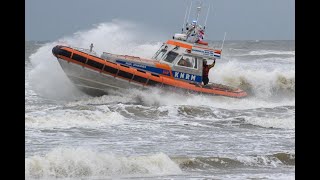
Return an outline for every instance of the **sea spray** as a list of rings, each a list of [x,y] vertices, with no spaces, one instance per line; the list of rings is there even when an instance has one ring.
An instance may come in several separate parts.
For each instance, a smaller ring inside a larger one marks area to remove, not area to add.
[[[99,24],[89,30],[76,32],[73,35],[64,37],[56,41],[45,44],[34,53],[30,57],[33,68],[28,75],[31,85],[37,93],[45,97],[55,99],[75,99],[83,94],[78,91],[64,73],[55,57],[52,54],[52,48],[58,44],[84,48],[88,48],[92,42],[94,46],[93,50],[100,54],[103,52],[131,55],[146,57],[151,57],[163,43],[160,42],[161,36],[151,35],[150,32],[154,32],[144,27],[140,24],[136,24],[131,22],[115,20],[111,22]]]

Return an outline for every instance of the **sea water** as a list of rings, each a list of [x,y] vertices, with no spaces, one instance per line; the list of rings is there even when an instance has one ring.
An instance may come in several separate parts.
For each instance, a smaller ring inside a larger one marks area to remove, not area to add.
[[[243,99],[215,96],[211,96],[165,92],[160,89],[141,90],[137,89],[128,89],[123,92],[116,92],[100,97],[91,97],[80,92],[67,78],[51,51],[56,44],[66,44],[89,49],[90,44],[94,42],[94,50],[99,54],[106,52],[138,56],[150,58],[166,39],[162,37],[150,39],[133,25],[112,22],[100,24],[90,30],[79,32],[54,41],[46,42],[25,41],[25,173],[26,179],[228,179],[295,179],[295,41],[274,40],[226,41],[222,53],[222,59],[216,60],[216,66],[210,70],[209,76],[210,82],[219,83],[238,87],[248,92],[249,96]],[[209,41],[210,45],[219,48],[222,41]]]

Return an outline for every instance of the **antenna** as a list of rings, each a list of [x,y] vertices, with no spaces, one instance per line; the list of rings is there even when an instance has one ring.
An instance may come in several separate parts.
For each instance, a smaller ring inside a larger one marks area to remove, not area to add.
[[[225,31],[223,42],[222,43],[221,49],[222,51],[223,47],[226,35],[226,33]]]
[[[188,9],[188,5],[186,8],[186,11],[183,23],[182,28],[182,32],[183,34],[183,30],[185,23]]]
[[[204,29],[205,29],[208,17],[210,10],[211,3],[210,5],[209,3],[209,6],[206,17],[204,25]]]
[[[199,6],[197,8],[196,20],[198,24],[198,20],[200,13],[202,5],[202,1],[200,0],[199,1]]]
[[[196,21],[198,22],[199,15],[201,10],[201,6],[197,7],[197,14]]]
[[[188,18],[187,22],[189,22],[189,18],[192,5],[192,0],[191,0],[191,4],[189,9]]]

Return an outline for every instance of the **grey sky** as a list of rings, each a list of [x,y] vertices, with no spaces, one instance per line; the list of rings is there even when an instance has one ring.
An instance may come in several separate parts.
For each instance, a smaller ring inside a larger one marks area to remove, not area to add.
[[[26,40],[55,40],[67,35],[71,35],[80,30],[84,30],[92,28],[94,24],[106,22],[110,22],[114,19],[118,19],[142,23],[149,27],[156,28],[158,32],[163,32],[164,35],[172,35],[176,32],[180,32],[185,14],[186,6],[190,4],[190,0],[25,0],[26,6],[25,26]],[[295,0],[202,0],[205,5],[212,4],[207,24],[206,38],[212,40],[222,40],[225,31],[227,33],[227,40],[295,40]],[[201,16],[204,21],[208,7],[203,7]],[[192,0],[194,6],[199,0]],[[192,13],[189,20],[194,17],[194,13]]]

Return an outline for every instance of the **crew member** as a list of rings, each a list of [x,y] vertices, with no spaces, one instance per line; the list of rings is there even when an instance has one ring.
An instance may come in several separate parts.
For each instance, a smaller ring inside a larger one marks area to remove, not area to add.
[[[93,46],[94,48],[93,43],[91,43],[90,48],[90,52],[92,52]]]
[[[203,85],[207,85],[209,81],[208,74],[209,74],[209,70],[213,67],[214,67],[215,63],[215,58],[212,64],[211,65],[207,65],[207,62],[204,58],[203,63],[203,73],[202,77]]]

